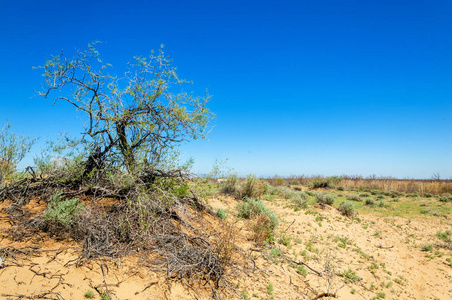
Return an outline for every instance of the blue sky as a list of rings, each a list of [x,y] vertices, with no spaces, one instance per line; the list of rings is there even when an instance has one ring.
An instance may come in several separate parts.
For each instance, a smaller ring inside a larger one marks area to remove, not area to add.
[[[8,119],[15,133],[41,138],[32,151],[37,153],[47,139],[54,139],[59,132],[79,133],[81,123],[72,107],[61,102],[52,107],[52,101],[34,96],[44,82],[38,70],[31,69],[62,50],[69,54],[75,49],[85,49],[88,43],[97,40],[103,43],[97,47],[105,61],[112,63],[114,71],[121,72],[134,55],[147,55],[162,44],[182,77],[193,81],[192,90],[201,95],[207,90],[213,95],[209,108],[217,115],[207,141],[198,141],[181,146],[182,158],[195,158],[194,172],[208,173],[216,159],[223,160],[240,175],[252,173],[262,176],[302,174],[340,175],[347,174],[390,176],[405,178],[429,178],[437,171],[442,178],[452,178],[452,10],[452,1],[205,1],[61,1],[0,1],[0,125]],[[30,155],[22,164],[32,162]]]

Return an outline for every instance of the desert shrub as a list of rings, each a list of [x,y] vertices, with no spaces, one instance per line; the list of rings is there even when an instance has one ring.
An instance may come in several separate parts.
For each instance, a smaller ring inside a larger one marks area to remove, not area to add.
[[[298,186],[295,186],[292,188],[296,191],[302,191],[302,187]]]
[[[275,180],[274,178],[273,184],[276,186],[281,186],[285,185],[285,180],[281,178],[276,178]]]
[[[263,182],[253,175],[249,175],[246,179],[246,181],[241,191],[242,197],[254,198],[258,198],[260,197],[267,192],[268,188],[268,185]]]
[[[446,243],[446,247],[452,249],[452,231],[448,230],[444,231],[445,232],[438,231],[436,235],[439,239]]]
[[[444,202],[452,202],[452,195],[449,193],[444,193],[440,198],[439,196],[439,201]]]
[[[216,210],[216,214],[220,219],[225,220],[227,218],[227,214],[225,210],[219,208]]]
[[[230,175],[226,180],[226,181],[222,188],[221,187],[221,192],[223,192],[223,193],[235,196],[237,193],[239,189],[238,184],[238,179],[236,175]]]
[[[385,196],[382,194],[380,194],[376,196],[376,199],[385,199]]]
[[[341,202],[338,208],[338,211],[342,213],[344,215],[351,218],[354,218],[357,214],[356,209],[355,211],[354,205],[350,202],[344,201],[342,202]]]
[[[359,202],[362,202],[362,198],[357,195],[349,195],[346,197],[347,199],[348,200]]]
[[[317,177],[311,180],[310,181],[310,188],[316,189],[319,188],[333,188],[335,187],[334,180],[333,180],[330,178]]]
[[[406,194],[406,197],[418,197],[419,195],[419,194],[417,191],[416,193],[412,193]]]
[[[177,186],[173,188],[173,193],[176,197],[180,198],[184,198],[188,196],[189,190],[188,184],[186,183],[183,184],[179,186]]]
[[[383,193],[382,191],[375,189],[373,190],[372,190],[369,192],[373,195],[379,195]]]
[[[238,217],[249,219],[260,215],[264,215],[269,217],[270,221],[270,226],[273,231],[277,226],[279,221],[277,217],[272,210],[268,209],[262,201],[251,198],[246,198],[237,205]]]
[[[300,184],[299,180],[294,179],[290,181],[291,186],[292,185],[296,185]]]
[[[403,194],[399,191],[393,190],[391,190],[386,192],[383,194],[392,198],[396,198],[402,195]]]
[[[375,205],[375,200],[371,198],[369,198],[365,200],[365,205],[371,206]]]
[[[428,198],[432,198],[430,197],[434,196],[430,193],[426,193],[425,192],[424,197]]]
[[[93,299],[95,296],[94,292],[90,290],[87,290],[84,295],[84,297],[89,299]]]
[[[322,193],[317,193],[315,194],[316,200],[316,202],[320,204],[321,206],[332,205],[334,202],[336,198],[334,195]]]
[[[70,199],[66,200],[62,200],[61,192],[57,192],[52,196],[47,210],[44,215],[44,219],[49,223],[57,224],[62,225],[67,228],[71,226],[74,221],[78,219],[80,211],[83,205],[80,203],[79,199],[75,198]]]
[[[367,193],[363,193],[358,196],[364,198],[369,197],[369,194]]]
[[[346,188],[342,186],[338,186],[336,189],[339,191],[344,191],[345,189]]]
[[[378,206],[381,207],[385,207],[385,201],[384,200],[380,200],[378,203]]]
[[[0,188],[1,188],[5,180],[16,172],[17,165],[24,157],[29,151],[35,140],[32,140],[26,137],[18,136],[10,132],[10,124],[7,122],[3,128],[0,128]]]
[[[250,198],[245,198],[242,202],[237,205],[238,217],[247,218],[245,219],[255,218],[256,222],[253,227],[254,231],[254,240],[261,243],[268,239],[272,234],[274,229],[278,226],[279,220],[272,210],[268,209],[265,205],[261,200],[257,200]]]
[[[315,196],[315,193],[310,191],[305,191],[306,194],[310,196]]]
[[[296,206],[296,208],[300,209],[301,208],[306,208],[308,207],[307,202],[307,198],[299,197],[297,198],[295,198],[291,199],[292,203]]]

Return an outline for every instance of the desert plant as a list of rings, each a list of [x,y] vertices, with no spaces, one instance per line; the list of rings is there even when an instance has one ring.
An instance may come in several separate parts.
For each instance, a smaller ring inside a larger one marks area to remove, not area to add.
[[[273,180],[273,184],[276,186],[281,186],[285,185],[285,180],[281,178],[276,178]]]
[[[270,221],[269,226],[272,230],[276,228],[279,222],[278,218],[272,210],[268,209],[262,201],[251,198],[246,198],[237,205],[238,217],[249,219],[258,216],[262,215],[268,217]]]
[[[348,217],[353,218],[357,215],[357,213],[352,203],[350,202],[344,201],[342,202],[341,202],[338,208],[339,211],[344,215]]]
[[[237,205],[238,217],[247,218],[245,219],[255,218],[255,225],[253,226],[254,232],[254,239],[258,242],[262,242],[269,238],[273,231],[277,227],[279,220],[272,210],[268,209],[265,205],[261,200],[257,200],[250,198],[245,198],[242,202]]]
[[[152,52],[149,58],[135,57],[133,62],[128,64],[129,69],[125,76],[113,76],[107,71],[111,66],[102,62],[98,52],[94,47],[95,43],[89,45],[88,50],[78,51],[73,58],[65,56],[63,52],[53,57],[37,69],[42,69],[45,80],[45,89],[39,95],[46,98],[56,92],[55,101],[64,100],[82,113],[85,126],[80,139],[67,137],[68,147],[78,146],[85,149],[86,154],[83,174],[87,175],[100,166],[110,169],[126,169],[129,173],[136,174],[142,171],[166,166],[167,160],[175,155],[174,148],[184,141],[199,138],[205,138],[207,124],[212,115],[206,107],[210,97],[196,97],[189,93],[181,92],[177,94],[172,93],[185,81],[178,78],[176,71],[171,65],[171,60],[165,56],[162,47],[156,56]]]
[[[311,184],[308,186],[314,189],[321,188],[334,188],[335,186],[332,179],[330,178],[317,177],[308,182]]]
[[[362,198],[357,195],[349,195],[345,198],[347,198],[347,200],[355,201],[357,202],[361,202],[363,201]]]
[[[359,277],[355,274],[357,273],[349,268],[348,270],[343,272],[339,273],[340,276],[344,277],[346,282],[349,283],[353,283],[358,281],[359,279]]]
[[[90,290],[88,290],[84,293],[84,297],[89,299],[93,299],[95,296],[94,292]]]
[[[371,198],[369,198],[365,200],[365,205],[371,206],[375,205],[375,200]]]
[[[7,178],[12,175],[16,170],[17,165],[24,157],[29,151],[35,140],[26,137],[18,136],[10,132],[10,124],[7,122],[5,126],[0,130],[0,189],[6,177]]]
[[[242,197],[254,198],[258,198],[265,194],[269,187],[265,184],[255,176],[254,175],[250,175],[246,177],[246,181],[241,191]]]
[[[57,191],[52,196],[47,210],[44,215],[45,220],[49,223],[56,223],[62,225],[67,228],[71,226],[74,221],[79,217],[79,213],[83,205],[80,203],[79,199],[75,198],[70,199],[66,200],[62,200],[61,192]]]
[[[436,235],[438,238],[444,242],[445,242],[447,248],[452,249],[452,231],[448,230],[447,230],[443,232],[442,231],[438,231]]]
[[[331,205],[333,204],[335,200],[335,196],[330,194],[321,193],[317,193],[315,194],[316,200],[316,202],[320,204],[322,206]]]
[[[233,174],[227,178],[225,183],[221,189],[221,193],[222,192],[226,194],[235,195],[237,194],[239,189],[238,184],[238,180],[237,175]]]
[[[216,214],[220,219],[225,220],[227,217],[227,212],[226,214],[225,210],[218,208],[216,212]]]
[[[341,186],[338,186],[336,189],[339,191],[345,191],[345,187]]]

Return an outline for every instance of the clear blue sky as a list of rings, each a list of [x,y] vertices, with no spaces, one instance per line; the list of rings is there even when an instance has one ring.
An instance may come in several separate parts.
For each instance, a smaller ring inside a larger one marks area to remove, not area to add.
[[[193,157],[195,161],[194,172],[208,173],[216,159],[228,159],[228,165],[241,175],[252,173],[262,176],[301,174],[339,175],[344,174],[379,175],[415,178],[429,178],[437,171],[442,178],[452,178],[452,1],[321,1],[245,1],[217,0],[195,1],[23,1],[0,1],[0,125],[8,119],[15,133],[41,138],[32,151],[37,153],[47,139],[55,138],[59,132],[78,133],[81,125],[73,108],[61,102],[52,107],[52,101],[33,96],[43,82],[40,72],[32,69],[63,49],[68,53],[76,49],[85,49],[88,43],[97,40],[103,42],[98,48],[105,61],[112,64],[119,73],[134,55],[144,55],[164,44],[166,53],[171,56],[182,77],[193,81],[193,90],[200,95],[207,89],[213,96],[209,107],[217,115],[209,140],[186,144],[181,148],[184,158]],[[23,164],[32,161],[28,157]]]

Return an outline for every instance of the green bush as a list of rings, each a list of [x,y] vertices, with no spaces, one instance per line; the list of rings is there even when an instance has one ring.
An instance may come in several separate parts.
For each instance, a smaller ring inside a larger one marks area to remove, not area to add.
[[[93,299],[95,296],[94,292],[90,290],[87,290],[84,295],[84,297],[89,299]]]
[[[225,210],[218,208],[216,212],[216,214],[220,219],[225,220],[227,218],[227,214]]]
[[[392,198],[396,198],[402,195],[403,194],[399,191],[393,190],[391,190],[386,192],[383,194]]]
[[[363,201],[362,198],[357,195],[349,195],[345,198],[347,198],[347,200],[355,201],[357,202],[361,202]]]
[[[316,200],[316,202],[320,204],[322,206],[328,205],[332,205],[334,202],[336,198],[334,195],[322,193],[317,193],[315,194]]]
[[[350,202],[344,201],[342,202],[341,202],[338,208],[339,211],[344,215],[348,217],[353,218],[357,215],[357,213],[352,203]]]
[[[272,210],[268,209],[262,201],[251,198],[246,198],[237,205],[238,217],[248,219],[259,216],[264,216],[268,217],[269,221],[268,225],[269,229],[273,230],[278,226],[279,220]]]
[[[221,192],[231,195],[236,196],[239,189],[238,186],[238,179],[236,175],[230,175],[227,179],[223,187],[221,188]]]
[[[317,178],[311,179],[309,182],[309,187],[314,188],[312,189],[323,188],[334,188],[335,186],[335,182],[336,182],[332,177],[328,178],[318,177]]]
[[[436,236],[447,244],[452,247],[452,231],[448,230],[443,232],[439,231],[437,232]]]
[[[258,198],[265,194],[268,190],[268,185],[263,183],[263,182],[253,175],[249,175],[246,179],[245,185],[243,187],[241,193],[244,198],[248,197],[249,198]]]
[[[378,195],[383,194],[383,192],[377,189],[373,189],[375,190],[371,190],[370,193],[373,195]]]
[[[452,196],[447,196],[451,194],[447,193],[446,193],[442,195],[439,199],[439,201],[444,202],[452,202]]]
[[[406,194],[406,197],[418,197],[419,195],[419,194],[417,191],[416,193],[412,193]]]
[[[79,216],[80,211],[83,205],[80,203],[79,199],[75,198],[70,199],[62,201],[61,192],[56,192],[52,197],[47,210],[44,215],[44,219],[48,222],[60,224],[67,228],[71,226],[73,222],[77,220]]]
[[[341,186],[338,186],[337,189],[339,191],[345,191],[345,187]]]
[[[285,180],[281,178],[275,178],[273,182],[275,186],[281,186],[285,185]]]
[[[365,205],[372,206],[376,205],[375,204],[375,200],[371,198],[369,198],[365,200]]]

